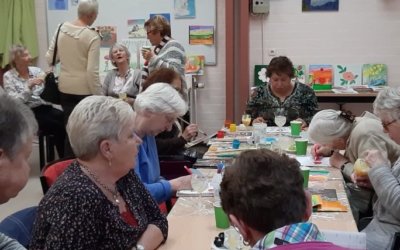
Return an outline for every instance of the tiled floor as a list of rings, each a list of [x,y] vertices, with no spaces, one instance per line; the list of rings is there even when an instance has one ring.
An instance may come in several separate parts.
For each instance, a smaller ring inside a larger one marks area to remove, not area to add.
[[[39,170],[39,155],[38,144],[34,142],[33,146],[33,150],[29,160],[31,168],[31,173],[30,178],[26,186],[20,192],[17,197],[10,200],[6,203],[0,205],[0,221],[7,216],[17,211],[27,207],[33,206],[38,204],[43,195],[40,183],[39,176],[40,171]]]

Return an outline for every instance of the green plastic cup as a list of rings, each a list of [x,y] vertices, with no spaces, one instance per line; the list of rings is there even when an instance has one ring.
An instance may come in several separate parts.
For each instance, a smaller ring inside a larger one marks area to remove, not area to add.
[[[303,177],[303,186],[304,188],[308,188],[309,178],[310,168],[306,167],[303,167],[302,165],[301,170]]]
[[[228,217],[222,208],[221,204],[219,202],[215,202],[217,203],[214,203],[214,209],[215,217],[216,227],[221,229],[225,229],[229,228],[230,225]]]
[[[294,136],[300,136],[302,122],[294,120],[290,122],[291,130],[291,135]]]
[[[295,139],[296,151],[296,155],[306,155],[307,151],[308,141],[307,139]]]

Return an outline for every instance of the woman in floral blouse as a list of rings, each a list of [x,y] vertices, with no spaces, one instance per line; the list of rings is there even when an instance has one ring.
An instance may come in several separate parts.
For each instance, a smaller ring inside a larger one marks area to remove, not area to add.
[[[59,178],[46,194],[40,203],[32,235],[30,249],[136,249],[155,249],[167,239],[168,227],[167,220],[161,213],[158,207],[132,168],[135,164],[136,157],[141,140],[135,133],[135,115],[130,105],[119,99],[103,96],[91,96],[82,100],[74,109],[69,118],[67,129],[73,151],[77,158]]]
[[[268,66],[267,75],[270,79],[269,83],[263,86],[259,86],[252,92],[251,97],[247,104],[246,113],[250,114],[253,120],[253,123],[266,122],[268,125],[275,126],[274,119],[276,111],[283,111],[286,117],[286,125],[288,125],[291,120],[300,120],[302,123],[302,127],[307,127],[317,109],[317,99],[313,90],[306,85],[296,82],[292,83],[291,79],[294,78],[294,72],[293,65],[289,58],[283,56],[273,58]]]

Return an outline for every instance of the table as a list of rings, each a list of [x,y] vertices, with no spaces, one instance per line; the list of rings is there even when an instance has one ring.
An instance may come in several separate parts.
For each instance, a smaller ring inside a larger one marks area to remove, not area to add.
[[[339,105],[340,110],[342,110],[342,106],[347,103],[373,103],[378,93],[379,92],[361,92],[357,94],[351,93],[348,94],[344,93],[335,93],[319,92],[315,92],[318,102],[323,103],[335,103]]]
[[[186,249],[199,250],[210,249],[214,237],[224,230],[216,228],[215,223],[212,203],[214,198],[210,197],[194,198],[196,197],[180,197],[177,201],[167,218],[169,223],[169,234],[166,243],[158,249],[171,249],[175,250]],[[310,181],[309,187],[335,188],[337,191],[338,199],[348,207],[348,212],[323,212],[313,213],[310,221],[314,223],[322,230],[337,230],[351,232],[358,232],[356,224],[352,215],[346,194],[344,190],[343,179],[340,170],[333,168],[328,168],[330,172],[327,182]],[[205,205],[205,209],[198,211],[196,206],[199,201]],[[201,171],[217,171],[215,170],[207,169]]]

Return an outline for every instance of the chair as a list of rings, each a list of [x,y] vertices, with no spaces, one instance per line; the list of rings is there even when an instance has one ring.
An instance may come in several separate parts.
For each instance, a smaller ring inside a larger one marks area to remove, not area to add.
[[[40,170],[42,170],[46,163],[47,162],[49,162],[54,161],[55,157],[54,146],[54,136],[50,134],[48,134],[42,131],[38,131],[39,149],[39,156],[40,166]],[[46,142],[46,149],[45,146],[45,140]],[[45,159],[46,156],[46,161]]]
[[[13,239],[17,241],[25,247],[28,247],[31,238],[33,226],[37,211],[37,205],[32,207],[28,207],[10,215],[3,220],[0,224],[0,232]]]
[[[59,176],[63,173],[66,168],[73,162],[75,158],[65,158],[63,159],[59,159],[55,161],[53,161],[49,163],[42,169],[41,173],[40,180],[42,187],[43,193],[45,194],[48,190],[55,182],[58,177]]]
[[[392,246],[391,250],[399,250],[400,248],[400,232],[396,232],[394,235]]]

